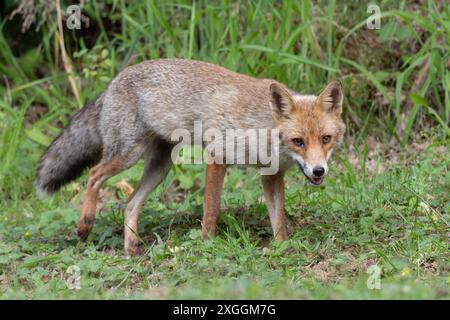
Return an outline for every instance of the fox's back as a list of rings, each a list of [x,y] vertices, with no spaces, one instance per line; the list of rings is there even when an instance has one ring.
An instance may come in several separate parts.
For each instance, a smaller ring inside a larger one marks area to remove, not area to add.
[[[103,114],[107,114],[108,119],[111,115],[117,115],[121,117],[136,117],[160,135],[166,137],[170,137],[171,132],[179,127],[192,130],[194,121],[202,121],[204,128],[216,128],[222,130],[226,128],[269,128],[273,125],[268,96],[270,84],[274,80],[258,79],[234,72],[213,64],[193,60],[173,59],[163,59],[146,61],[129,67],[122,71],[110,85],[106,93]]]

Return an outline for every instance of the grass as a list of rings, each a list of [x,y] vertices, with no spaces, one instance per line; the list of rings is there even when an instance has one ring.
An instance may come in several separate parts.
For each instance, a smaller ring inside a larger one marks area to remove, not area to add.
[[[280,244],[272,241],[270,227],[256,171],[235,169],[227,175],[222,205],[224,209],[218,238],[203,243],[199,238],[199,222],[201,218],[203,166],[177,166],[146,203],[141,216],[140,233],[146,244],[146,253],[142,258],[124,259],[122,251],[123,205],[127,192],[116,184],[125,178],[132,186],[140,179],[142,164],[110,180],[102,194],[102,208],[88,243],[78,242],[74,229],[79,213],[84,177],[44,202],[36,197],[33,184],[38,157],[79,107],[61,63],[59,42],[55,41],[56,21],[49,16],[37,33],[16,34],[21,22],[18,17],[0,22],[0,159],[0,294],[2,298],[401,298],[449,298],[449,194],[450,187],[448,143],[450,105],[449,94],[449,8],[440,1],[429,1],[413,7],[403,1],[395,5],[386,1],[380,3],[382,17],[380,30],[366,29],[367,7],[348,1],[285,1],[280,5],[267,1],[250,1],[244,6],[231,1],[166,2],[109,0],[87,4],[83,12],[90,17],[90,29],[65,32],[66,49],[72,60],[81,101],[86,102],[105,89],[110,80],[126,65],[157,57],[182,57],[209,61],[246,74],[276,79],[301,92],[318,92],[328,80],[342,78],[346,95],[345,118],[348,130],[344,149],[339,153],[325,187],[308,187],[296,169],[289,172],[286,205],[291,234],[289,240]],[[81,269],[81,290],[71,290],[67,288],[68,268],[74,264]],[[381,290],[369,290],[366,285],[370,265],[381,267]]]
[[[200,190],[193,185],[186,185],[190,192],[178,189],[186,198],[175,202],[167,193],[174,179],[182,181],[201,179],[200,169],[172,172],[166,182],[152,195],[142,211],[140,233],[146,244],[146,255],[128,260],[123,258],[122,220],[124,193],[115,185],[124,178],[136,183],[142,168],[137,167],[111,180],[104,192],[104,207],[97,220],[93,234],[87,243],[78,242],[74,229],[79,213],[80,196],[75,183],[48,201],[38,201],[33,194],[19,211],[9,209],[1,225],[0,262],[2,296],[9,298],[250,298],[449,298],[448,231],[449,212],[448,195],[449,185],[448,161],[436,146],[430,148],[428,156],[416,158],[410,166],[393,165],[388,172],[367,176],[344,169],[345,158],[340,160],[324,187],[316,188],[307,185],[298,170],[289,171],[286,207],[291,235],[285,243],[273,243],[266,209],[261,200],[261,189],[253,187],[260,179],[256,171],[231,170],[226,178],[219,235],[216,239],[204,242],[200,240],[199,224],[202,200]],[[366,285],[367,269],[372,264],[381,268],[381,290],[369,290]],[[69,276],[67,269],[74,264],[81,269],[81,290],[69,290],[65,284]]]

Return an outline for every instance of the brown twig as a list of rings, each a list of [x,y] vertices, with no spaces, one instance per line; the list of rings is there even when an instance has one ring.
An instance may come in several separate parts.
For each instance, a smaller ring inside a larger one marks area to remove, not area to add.
[[[73,67],[71,62],[68,56],[65,48],[64,39],[62,20],[62,15],[60,5],[60,0],[55,0],[55,2],[57,13],[58,33],[55,33],[60,46],[61,55],[65,71],[68,75],[68,79],[73,93],[80,108],[82,105],[77,84],[74,77],[73,72]]]

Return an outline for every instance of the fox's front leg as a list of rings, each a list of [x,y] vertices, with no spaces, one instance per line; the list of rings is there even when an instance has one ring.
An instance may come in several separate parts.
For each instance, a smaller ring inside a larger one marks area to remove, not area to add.
[[[215,236],[216,232],[216,225],[220,210],[220,205],[221,193],[225,172],[226,174],[226,165],[222,164],[217,164],[213,163],[207,165],[206,172],[204,194],[204,208],[202,224],[202,239],[204,240],[211,236]]]
[[[271,223],[275,239],[279,241],[285,240],[287,237],[286,222],[284,210],[284,202],[285,198],[284,191],[284,174],[285,173],[281,172],[275,175],[263,175],[262,178],[264,193],[264,195],[269,213]]]

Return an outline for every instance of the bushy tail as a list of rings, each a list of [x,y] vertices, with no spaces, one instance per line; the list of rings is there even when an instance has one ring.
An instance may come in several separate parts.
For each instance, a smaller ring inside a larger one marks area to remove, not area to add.
[[[100,96],[93,102],[87,103],[71,120],[69,124],[51,144],[42,156],[40,160],[37,172],[36,186],[38,194],[41,196],[49,195],[60,189],[61,186],[75,179],[81,175],[85,168],[90,167],[96,164],[100,161],[102,152],[102,140],[99,129],[99,119],[102,106],[102,96]]]

